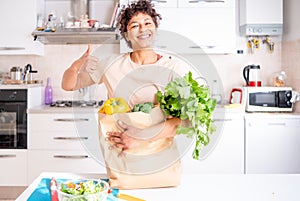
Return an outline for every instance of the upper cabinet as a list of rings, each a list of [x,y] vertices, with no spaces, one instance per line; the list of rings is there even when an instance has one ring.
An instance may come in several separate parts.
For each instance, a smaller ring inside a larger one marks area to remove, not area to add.
[[[241,35],[248,36],[267,36],[282,35],[283,29],[283,0],[262,0],[264,1],[256,0],[240,0],[239,5],[240,29]]]
[[[235,7],[235,0],[178,0],[178,7],[198,7],[205,8],[222,7]]]
[[[1,28],[0,47],[0,55],[44,55],[44,49],[43,45],[39,42],[33,40],[31,33],[35,29],[36,25],[37,11],[37,4],[36,0],[5,0],[1,1],[0,12],[2,17],[0,19]]]
[[[230,0],[219,1],[213,0],[166,0],[164,1],[152,1],[155,3],[157,12],[161,14],[162,18],[159,26],[159,30],[155,44],[155,48],[159,50],[183,54],[226,54],[235,53],[236,49],[236,0]],[[124,40],[121,40],[121,52],[126,52],[130,51]]]

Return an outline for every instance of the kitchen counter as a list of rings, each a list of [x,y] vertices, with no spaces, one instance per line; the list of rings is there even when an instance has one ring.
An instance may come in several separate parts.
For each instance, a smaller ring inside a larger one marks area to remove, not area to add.
[[[28,113],[34,114],[37,113],[41,113],[39,114],[46,113],[71,113],[75,112],[92,113],[97,113],[99,109],[99,107],[52,107],[48,105],[43,105],[41,106],[40,106],[28,109]],[[218,114],[225,114],[223,113],[230,114],[242,114],[244,113],[240,107],[234,108],[227,108],[223,106],[217,106],[215,110],[215,113]]]
[[[0,84],[0,89],[25,89],[38,87],[42,87],[45,85],[41,84]]]
[[[228,175],[219,175],[183,174],[181,185],[177,187],[167,188],[144,189],[134,190],[120,190],[120,193],[126,194],[149,201],[162,201],[171,200],[175,201],[188,200],[203,200],[207,201],[211,200],[216,201],[226,200],[235,201],[251,201],[255,200],[272,201],[276,200],[285,201],[285,200],[292,201],[296,201],[300,200],[300,193],[299,189],[300,183],[300,175],[288,174],[250,174],[246,175],[242,174]],[[52,177],[65,179],[86,178],[105,178],[105,175],[99,175],[95,174],[85,175],[65,173],[57,173],[45,172],[40,175],[15,201],[22,201],[27,200],[33,191],[35,190],[42,178],[52,178]]]
[[[33,114],[43,114],[60,113],[58,114],[67,113],[97,113],[99,109],[98,107],[94,108],[95,107],[52,107],[48,105],[44,105],[36,107],[35,107],[28,109],[28,113]]]

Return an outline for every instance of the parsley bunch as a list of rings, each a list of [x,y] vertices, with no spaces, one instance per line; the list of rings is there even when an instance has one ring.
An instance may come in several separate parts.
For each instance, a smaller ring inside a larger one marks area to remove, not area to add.
[[[193,158],[199,161],[200,150],[201,152],[202,145],[207,145],[209,142],[209,134],[211,134],[216,130],[213,124],[212,115],[216,105],[216,100],[211,98],[209,88],[204,86],[199,86],[198,82],[192,78],[192,73],[190,72],[183,77],[175,78],[173,81],[169,82],[165,88],[165,92],[158,91],[157,94],[158,102],[160,103],[160,107],[164,110],[167,116],[170,115],[173,117],[177,117],[183,120],[189,120],[191,127],[183,126],[179,126],[176,131],[177,134],[184,134],[190,137],[195,136],[196,140],[196,144],[193,153]]]

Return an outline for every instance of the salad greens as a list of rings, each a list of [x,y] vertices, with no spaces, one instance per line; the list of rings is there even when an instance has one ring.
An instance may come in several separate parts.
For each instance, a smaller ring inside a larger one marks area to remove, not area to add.
[[[101,180],[86,180],[84,181],[74,182],[68,181],[70,182],[61,183],[61,187],[60,190],[65,193],[68,194],[76,196],[74,197],[69,197],[62,200],[69,201],[73,201],[78,200],[82,201],[89,200],[101,200],[99,196],[97,194],[102,192],[107,188],[104,183],[101,182]],[[86,195],[89,197],[84,197]],[[78,196],[80,197],[75,197]]]
[[[146,103],[141,103],[134,105],[133,110],[132,108],[132,112],[138,112],[140,111],[146,113],[150,113],[151,109],[154,107],[153,103],[149,102],[144,102]]]
[[[213,125],[212,114],[215,108],[216,104],[216,100],[211,98],[209,88],[204,86],[199,86],[198,82],[192,78],[192,73],[190,72],[183,77],[175,78],[173,81],[169,82],[165,88],[165,92],[158,91],[157,94],[158,102],[160,103],[160,107],[165,111],[166,115],[170,115],[173,117],[177,117],[183,120],[189,120],[191,127],[185,126],[179,126],[176,131],[177,134],[184,134],[190,137],[195,136],[196,140],[196,144],[193,153],[193,158],[199,160],[200,152],[203,145],[207,145],[209,142],[209,134],[212,134],[215,130],[215,126]]]

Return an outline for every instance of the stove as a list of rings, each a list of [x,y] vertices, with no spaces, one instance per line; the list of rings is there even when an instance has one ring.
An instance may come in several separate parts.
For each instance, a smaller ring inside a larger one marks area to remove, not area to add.
[[[71,100],[57,100],[59,101],[52,102],[50,105],[50,107],[93,107],[97,108],[101,106],[102,105],[104,101],[103,100],[99,101],[89,101],[75,100],[69,101]]]

